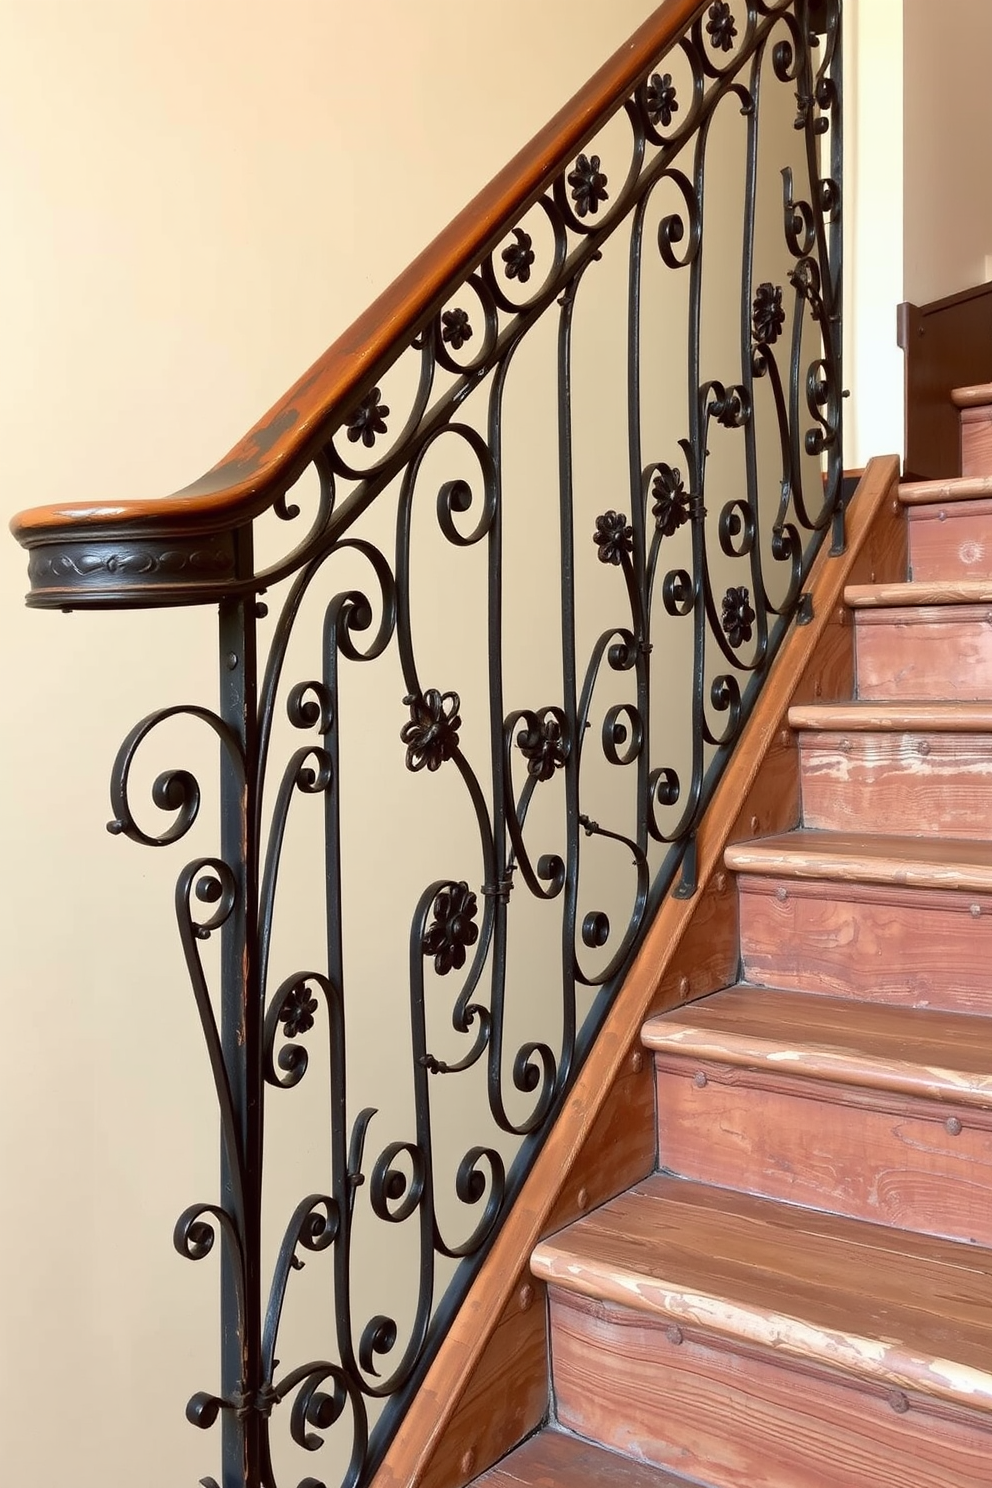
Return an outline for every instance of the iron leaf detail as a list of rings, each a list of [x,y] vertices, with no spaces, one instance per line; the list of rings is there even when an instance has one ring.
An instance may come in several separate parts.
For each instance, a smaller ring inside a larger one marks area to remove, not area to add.
[[[549,780],[559,768],[564,767],[568,754],[568,745],[564,738],[560,720],[552,714],[539,723],[536,719],[532,727],[521,729],[516,736],[516,743],[528,764],[528,773],[541,781]]]
[[[530,280],[531,268],[535,261],[535,254],[533,250],[531,236],[518,226],[512,230],[516,241],[505,248],[501,255],[505,268],[506,277],[511,280],[516,279],[523,285]]]
[[[283,1023],[285,1033],[288,1038],[295,1038],[308,1032],[314,1025],[314,1015],[318,1006],[317,1000],[311,996],[307,983],[301,983],[291,989],[284,999],[278,1014],[279,1020]]]
[[[433,957],[437,975],[447,975],[452,969],[459,970],[465,965],[467,949],[476,943],[479,933],[478,926],[474,923],[478,912],[477,897],[463,880],[449,886],[437,895],[433,905],[433,920],[426,930],[422,940],[422,950],[425,957]]]
[[[601,562],[620,566],[624,555],[632,553],[633,541],[633,528],[628,524],[626,515],[610,510],[596,518],[596,531],[592,539],[599,550],[598,557]]]
[[[759,285],[753,301],[752,314],[752,325],[753,335],[756,342],[772,345],[778,340],[785,322],[785,315],[782,305],[782,288],[766,282]]]
[[[738,30],[732,14],[728,0],[715,0],[709,9],[706,29],[710,36],[715,50],[730,51]]]
[[[679,111],[676,89],[672,81],[672,76],[668,73],[661,75],[656,73],[650,78],[646,93],[646,107],[649,120],[654,125],[661,123],[665,128],[671,125],[673,115]]]
[[[406,745],[406,767],[415,772],[426,767],[431,772],[436,771],[447,760],[451,758],[458,746],[461,721],[459,716],[460,700],[456,692],[441,693],[436,689],[429,689],[423,695],[409,694],[402,701],[410,708],[411,718],[400,732],[401,742]]]
[[[600,169],[600,157],[596,155],[588,157],[584,154],[579,154],[574,168],[568,175],[567,179],[578,216],[595,215],[598,211],[600,203],[608,200],[607,177]]]
[[[442,326],[442,338],[444,342],[450,344],[457,352],[473,335],[468,314],[464,309],[456,308],[442,314],[441,320]]]
[[[689,496],[685,490],[680,469],[663,463],[658,466],[651,490],[654,500],[652,511],[658,531],[665,536],[672,536],[689,518]]]
[[[738,648],[752,638],[755,613],[749,602],[749,591],[746,586],[731,587],[727,591],[722,602],[722,625],[732,647]]]
[[[350,442],[356,443],[360,440],[366,448],[371,448],[375,443],[378,435],[387,433],[386,419],[390,412],[389,407],[379,403],[381,393],[379,388],[375,386],[347,419],[348,438]]]

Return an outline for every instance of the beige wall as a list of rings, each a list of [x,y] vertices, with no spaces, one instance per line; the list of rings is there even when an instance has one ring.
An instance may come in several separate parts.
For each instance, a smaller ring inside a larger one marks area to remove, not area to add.
[[[845,7],[845,383],[852,393],[845,406],[845,462],[849,469],[863,466],[873,455],[903,452],[903,359],[896,342],[896,307],[903,297],[903,85],[901,69],[903,0],[854,0]]]
[[[979,284],[992,276],[992,201],[983,154],[988,132],[989,67],[992,54],[992,9],[987,0],[955,0],[936,8],[931,0],[904,0],[904,68],[906,105],[904,119],[905,201],[904,235],[905,298],[919,305]]]
[[[496,0],[378,0],[374,6],[324,0],[0,0],[0,275],[2,354],[0,485],[6,517],[28,503],[161,495],[195,477],[229,447],[341,329],[653,8],[651,0],[543,0],[522,16]],[[168,701],[215,695],[211,615],[33,616],[23,609],[24,557],[10,540],[0,543],[4,699],[2,923],[3,1074],[0,1084],[0,1461],[5,1482],[88,1488],[139,1480],[145,1488],[172,1488],[216,1469],[215,1446],[181,1419],[188,1392],[215,1386],[215,1266],[185,1264],[171,1251],[171,1225],[186,1203],[216,1194],[216,1117],[170,912],[177,855],[150,852],[106,835],[108,770],[121,737],[144,711]]]

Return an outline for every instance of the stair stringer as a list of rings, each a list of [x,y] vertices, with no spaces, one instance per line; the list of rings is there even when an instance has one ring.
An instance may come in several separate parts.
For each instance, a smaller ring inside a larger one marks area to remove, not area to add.
[[[698,831],[698,891],[691,900],[665,899],[558,1119],[373,1479],[373,1488],[459,1488],[500,1459],[547,1418],[549,1403],[546,1288],[529,1273],[530,1254],[538,1241],[621,1192],[655,1169],[656,1152],[652,1068],[641,1047],[641,1027],[647,1018],[735,982],[739,965],[737,894],[723,866],[724,849],[731,841],[790,829],[799,823],[798,743],[787,717],[789,706],[851,699],[854,686],[853,623],[842,601],[846,584],[898,582],[907,572],[906,527],[898,497],[899,459],[893,455],[870,461],[848,512],[845,553],[832,558],[824,545],[806,586],[814,609],[811,622],[791,629]]]

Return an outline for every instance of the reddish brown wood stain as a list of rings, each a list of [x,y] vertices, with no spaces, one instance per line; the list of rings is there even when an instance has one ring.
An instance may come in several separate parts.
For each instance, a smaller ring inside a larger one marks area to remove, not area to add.
[[[955,575],[965,578],[992,577],[992,500],[947,503],[907,508],[911,571],[914,579],[928,580]]]
[[[924,1488],[981,1488],[988,1480],[992,1433],[976,1419],[907,1394],[908,1411],[894,1411],[888,1390],[796,1363],[786,1366],[745,1348],[733,1348],[694,1330],[682,1328],[673,1337],[638,1316],[582,1298],[554,1292],[551,1313],[558,1418],[569,1428],[716,1488]]]

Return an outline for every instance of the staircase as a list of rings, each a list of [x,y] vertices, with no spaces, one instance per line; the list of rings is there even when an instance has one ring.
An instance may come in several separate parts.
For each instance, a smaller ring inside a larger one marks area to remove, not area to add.
[[[656,1063],[658,1165],[655,1174],[538,1245],[530,1264],[549,1289],[553,1422],[476,1481],[487,1488],[608,1483],[630,1488],[863,1488],[979,1488],[992,1482],[992,671],[992,481],[974,469],[970,478],[901,486],[911,561],[907,583],[851,586],[844,595],[855,625],[856,699],[791,709],[788,722],[798,735],[802,822],[798,830],[733,844],[725,855],[739,892],[741,982],[647,1022],[642,1036]]]

